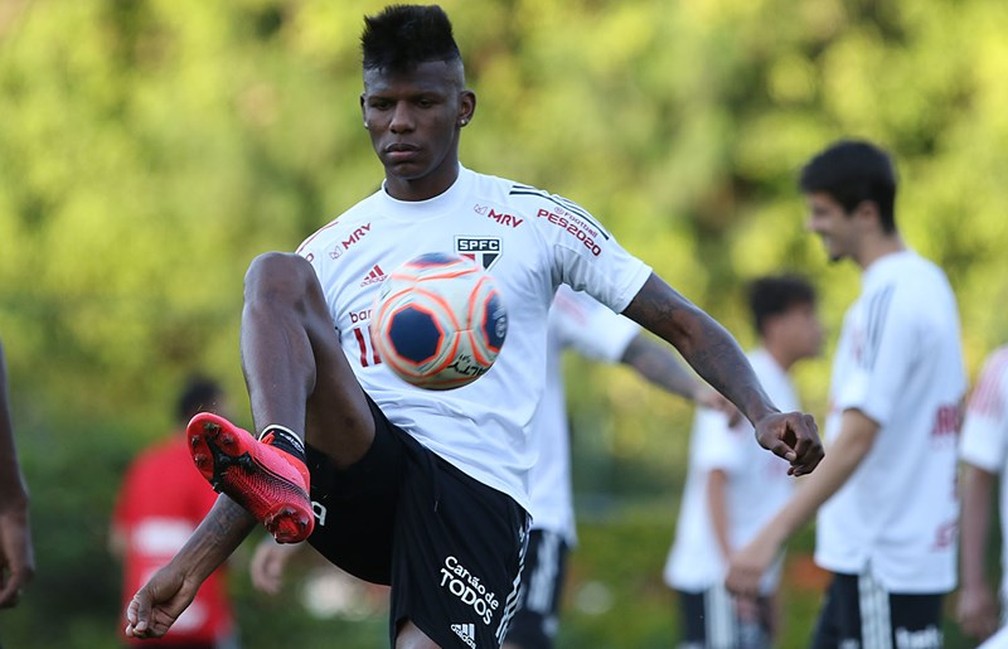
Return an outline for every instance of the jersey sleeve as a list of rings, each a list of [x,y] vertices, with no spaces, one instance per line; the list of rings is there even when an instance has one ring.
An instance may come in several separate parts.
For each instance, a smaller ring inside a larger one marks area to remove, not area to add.
[[[986,362],[968,405],[960,441],[960,456],[963,461],[992,473],[1000,473],[1005,463],[1008,440],[1008,410],[1005,405],[1008,401],[1008,348],[1004,348],[1001,352],[993,356]]]
[[[640,332],[640,327],[631,320],[615,313],[585,293],[574,291],[562,285],[558,290],[550,310],[550,322],[551,332],[557,335],[563,346],[573,348],[586,357],[595,360],[611,363],[620,361],[630,343]]]
[[[856,345],[854,370],[849,379],[838,391],[835,405],[838,410],[858,409],[881,427],[889,423],[899,394],[903,389],[917,357],[921,350],[919,326],[924,318],[908,292],[900,292],[895,285],[890,284],[866,296],[860,331]]]
[[[637,294],[652,272],[649,266],[626,251],[595,217],[582,207],[563,197],[516,184],[511,191],[511,197],[522,201],[523,209],[536,224],[549,249],[552,276],[555,284],[565,283],[577,291],[585,291],[616,313],[621,313]]]

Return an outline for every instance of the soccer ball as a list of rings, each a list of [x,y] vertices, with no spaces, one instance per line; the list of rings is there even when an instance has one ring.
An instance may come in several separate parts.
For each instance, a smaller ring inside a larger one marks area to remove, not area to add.
[[[507,332],[506,311],[492,276],[473,260],[453,254],[428,253],[408,261],[393,271],[385,281],[373,309],[370,325],[373,344],[381,359],[394,373],[412,385],[433,390],[445,390],[467,385],[488,371],[499,353]]]

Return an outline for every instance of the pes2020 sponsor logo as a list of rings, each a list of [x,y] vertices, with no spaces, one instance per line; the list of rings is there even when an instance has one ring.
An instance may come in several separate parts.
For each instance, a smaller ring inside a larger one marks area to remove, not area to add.
[[[565,210],[560,209],[553,211],[545,209],[538,209],[537,218],[544,218],[550,223],[564,230],[573,236],[579,241],[595,256],[601,255],[602,249],[595,241],[601,237],[598,231],[583,219]]]

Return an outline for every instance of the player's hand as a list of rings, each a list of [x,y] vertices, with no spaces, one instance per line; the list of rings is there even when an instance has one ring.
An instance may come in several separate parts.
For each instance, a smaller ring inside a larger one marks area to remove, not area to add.
[[[790,463],[788,474],[798,476],[810,473],[819,463],[825,455],[814,418],[810,415],[798,412],[774,413],[761,418],[755,425],[755,434],[759,444]]]
[[[23,506],[12,505],[0,511],[0,608],[8,608],[16,606],[19,602],[23,588],[35,573],[35,563],[27,510],[27,501]]]
[[[733,427],[739,423],[743,417],[741,413],[733,403],[717,391],[707,386],[699,386],[694,396],[694,401],[697,405],[723,413],[728,419],[729,426]]]
[[[172,562],[155,573],[147,583],[136,593],[127,607],[125,635],[132,638],[155,638],[163,636],[175,621],[193,600],[200,585],[201,580],[190,577]]]
[[[282,588],[284,571],[289,560],[300,549],[302,544],[278,544],[272,538],[266,537],[256,548],[250,564],[250,574],[253,585],[258,590],[270,595],[276,595]]]
[[[959,592],[956,613],[956,619],[965,634],[978,640],[983,641],[995,632],[999,625],[997,603],[989,588],[984,584],[973,586],[963,585]]]
[[[725,581],[726,588],[736,597],[744,599],[755,599],[759,594],[760,585],[763,575],[769,568],[779,550],[779,545],[762,532],[753,541],[730,556],[727,575]]]

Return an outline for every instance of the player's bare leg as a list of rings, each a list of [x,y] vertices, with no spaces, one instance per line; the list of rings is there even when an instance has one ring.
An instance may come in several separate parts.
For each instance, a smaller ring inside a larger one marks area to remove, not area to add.
[[[194,462],[214,488],[232,497],[256,517],[281,542],[299,542],[310,534],[314,524],[309,497],[309,474],[304,462],[304,442],[307,435],[315,447],[329,455],[338,466],[348,466],[362,457],[374,437],[373,416],[340,347],[317,278],[309,263],[295,254],[269,253],[254,260],[247,274],[241,338],[242,358],[256,429],[263,432],[262,442],[217,415],[199,413],[187,428]]]
[[[363,392],[342,350],[318,280],[309,262],[296,254],[268,253],[254,259],[245,278],[245,303],[242,319],[241,348],[243,366],[256,428],[260,430],[271,424],[280,425],[307,436],[313,447],[326,454],[340,467],[350,466],[364,456],[374,437],[374,422]]]

